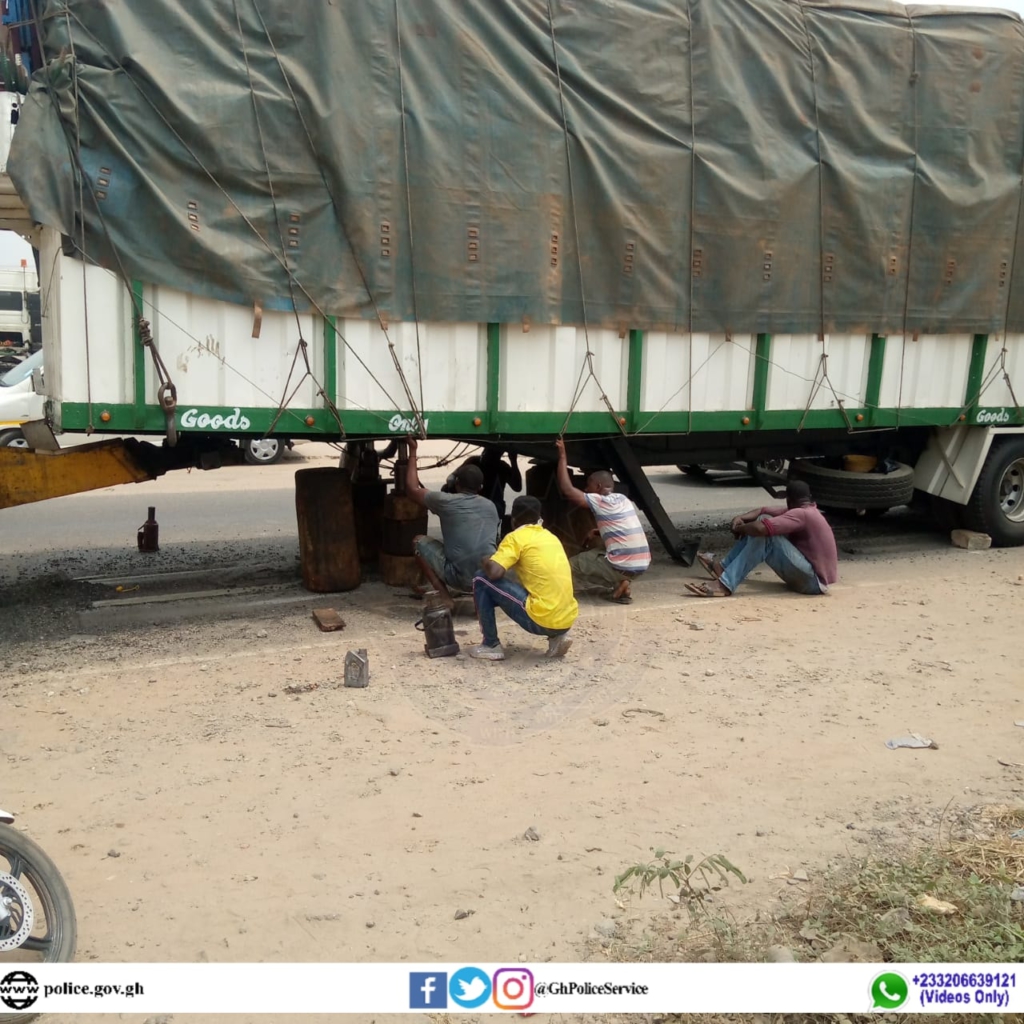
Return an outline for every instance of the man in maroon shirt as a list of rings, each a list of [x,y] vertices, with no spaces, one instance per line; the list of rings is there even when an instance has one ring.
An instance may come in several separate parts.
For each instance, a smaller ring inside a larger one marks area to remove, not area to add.
[[[838,580],[837,549],[831,528],[812,500],[810,489],[804,481],[794,480],[787,484],[787,503],[785,507],[767,507],[753,510],[734,519],[731,528],[738,541],[721,561],[709,553],[698,554],[698,561],[714,579],[715,583],[686,583],[688,592],[700,597],[730,597],[754,568],[765,562],[791,589],[803,594],[814,595],[828,593],[828,586]]]

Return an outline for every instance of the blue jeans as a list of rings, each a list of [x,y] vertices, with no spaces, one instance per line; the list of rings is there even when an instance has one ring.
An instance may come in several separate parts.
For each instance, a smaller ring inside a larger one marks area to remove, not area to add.
[[[792,589],[802,594],[815,595],[824,593],[810,561],[785,536],[769,536],[764,537],[746,536],[737,541],[722,561],[725,570],[719,580],[732,593],[758,565],[765,563]]]
[[[482,630],[484,646],[495,647],[500,644],[496,624],[496,609],[501,608],[516,623],[528,632],[539,636],[556,637],[569,631],[564,629],[550,629],[537,624],[527,613],[525,605],[528,593],[519,582],[506,576],[498,580],[490,580],[480,572],[473,579],[473,591],[478,619]]]

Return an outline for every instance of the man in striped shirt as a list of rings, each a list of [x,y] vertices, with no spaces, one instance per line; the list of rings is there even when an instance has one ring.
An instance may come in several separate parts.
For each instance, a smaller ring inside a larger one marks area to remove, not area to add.
[[[609,599],[621,603],[631,603],[631,582],[648,568],[651,560],[649,546],[635,507],[626,496],[614,492],[614,479],[609,471],[599,470],[589,474],[584,492],[573,486],[568,470],[564,444],[560,439],[556,441],[559,456],[557,476],[560,491],[566,499],[577,506],[589,508],[595,518],[601,546],[584,551],[570,559],[574,584],[579,589],[605,590]]]

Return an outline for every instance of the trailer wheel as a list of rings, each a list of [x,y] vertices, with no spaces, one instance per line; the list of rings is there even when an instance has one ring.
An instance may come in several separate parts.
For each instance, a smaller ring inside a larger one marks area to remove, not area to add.
[[[886,509],[907,504],[912,500],[914,492],[914,472],[912,467],[902,464],[889,474],[849,472],[825,467],[812,461],[797,460],[790,464],[789,474],[791,478],[804,480],[810,487],[813,499],[818,505],[839,509]]]
[[[969,528],[990,535],[995,546],[1018,546],[1024,544],[1024,438],[1014,437],[993,444],[971,497],[963,513],[964,524]]]

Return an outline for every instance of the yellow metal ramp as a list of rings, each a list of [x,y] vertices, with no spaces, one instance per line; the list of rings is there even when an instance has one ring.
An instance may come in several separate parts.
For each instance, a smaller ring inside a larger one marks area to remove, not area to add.
[[[164,469],[153,464],[146,466],[138,451],[131,450],[121,438],[116,438],[53,451],[8,447],[0,447],[0,509],[127,483],[138,483],[154,479],[163,473]]]

